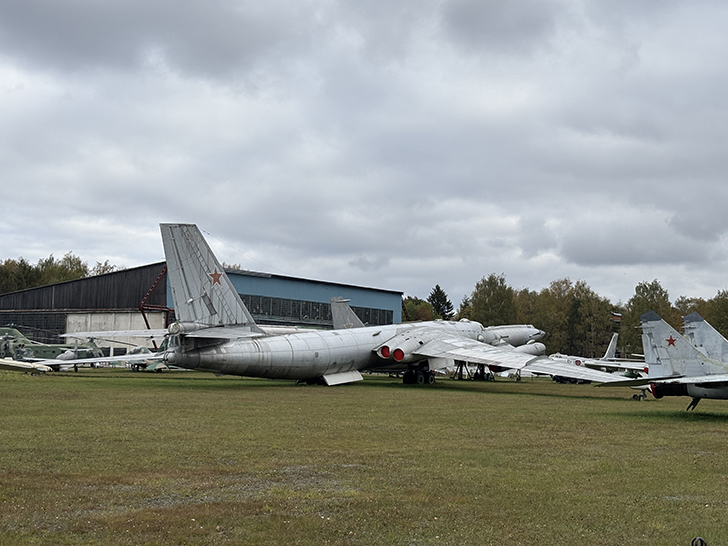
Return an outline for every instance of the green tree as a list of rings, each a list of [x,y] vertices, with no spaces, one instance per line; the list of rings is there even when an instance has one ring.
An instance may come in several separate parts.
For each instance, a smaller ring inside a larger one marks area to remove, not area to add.
[[[403,305],[405,313],[405,321],[424,321],[435,320],[436,316],[432,307],[428,302],[416,297],[408,296],[403,300]]]
[[[680,296],[675,301],[673,305],[674,309],[683,317],[693,312],[698,312],[705,319],[709,311],[710,304],[705,300],[701,298],[689,298],[685,296]]]
[[[113,265],[107,260],[102,263],[98,261],[89,274],[93,276],[105,274],[113,272],[117,270],[117,266]]]
[[[0,266],[0,293],[6,293],[20,290],[42,284],[40,271],[22,257],[17,260],[7,259]]]
[[[571,354],[589,357],[597,357],[603,355],[615,329],[612,314],[613,307],[608,299],[602,298],[597,294],[583,281],[578,281],[574,284],[571,294],[571,304],[567,326],[567,351]]]
[[[470,319],[471,315],[472,307],[471,302],[467,295],[463,297],[459,305],[459,307],[455,317],[457,320],[464,319]]]
[[[708,301],[708,310],[703,317],[715,328],[725,336],[728,336],[728,290],[719,290],[715,297]]]
[[[547,336],[541,341],[546,345],[548,353],[558,352],[563,353],[569,353],[569,335],[568,330],[569,316],[572,311],[572,295],[573,285],[569,277],[553,281],[538,293],[534,300],[532,308],[533,315],[533,325],[547,332]]]
[[[610,340],[615,327],[612,317],[613,306],[608,300],[599,296],[583,281],[572,282],[568,277],[553,282],[537,294],[524,292],[521,297],[527,300],[531,310],[530,316],[519,315],[519,322],[529,322],[547,332],[547,336],[541,341],[546,345],[548,354],[556,352],[589,357],[602,356]]]
[[[654,278],[653,282],[641,282],[635,288],[635,293],[625,305],[620,336],[627,350],[634,353],[642,352],[640,321],[640,316],[650,310],[654,311],[670,324],[678,330],[682,330],[682,321],[679,313],[670,303],[668,291],[662,287],[658,280]]]
[[[514,292],[514,300],[516,308],[516,318],[515,322],[518,324],[528,324],[533,322],[533,310],[537,294],[535,291],[531,291],[527,288],[525,288]]]
[[[64,257],[57,261],[52,254],[47,258],[40,259],[36,265],[32,265],[22,257],[16,260],[8,259],[0,262],[0,293],[6,293],[66,281],[87,277],[90,273],[99,274],[116,270],[115,266],[109,264],[108,260],[102,264],[98,262],[93,270],[89,270],[87,263],[70,251]]]
[[[491,273],[488,277],[484,277],[477,283],[470,297],[471,305],[471,319],[477,321],[486,326],[513,324],[516,318],[516,309],[513,288],[507,285],[504,274],[498,275]]]
[[[37,267],[41,275],[41,284],[45,285],[82,278],[88,276],[89,272],[88,265],[78,257],[69,252],[60,260],[56,260],[52,255],[45,259],[39,260]]]
[[[451,320],[453,316],[454,312],[453,304],[448,298],[447,294],[441,288],[437,283],[426,300],[432,307],[436,315],[445,320]]]

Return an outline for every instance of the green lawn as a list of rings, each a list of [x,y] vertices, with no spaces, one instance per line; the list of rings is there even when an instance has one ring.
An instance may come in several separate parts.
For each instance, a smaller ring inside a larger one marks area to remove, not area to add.
[[[291,382],[233,378],[186,372],[151,374],[89,369],[77,372],[34,376],[0,371],[0,544],[431,544],[688,545],[694,536],[703,536],[711,546],[723,543],[728,535],[728,402],[704,400],[695,412],[685,413],[689,398],[632,401],[630,389],[599,389],[589,385],[558,385],[544,379],[482,383],[442,380],[430,387],[407,386],[394,379],[367,376],[364,382],[336,387],[295,386]]]

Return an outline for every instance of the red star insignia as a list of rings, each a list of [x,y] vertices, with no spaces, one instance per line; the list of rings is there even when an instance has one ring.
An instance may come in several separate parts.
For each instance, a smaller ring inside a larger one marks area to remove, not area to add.
[[[209,274],[212,279],[212,284],[214,285],[216,284],[221,285],[221,280],[222,273],[217,272],[216,268],[214,272]]]
[[[672,346],[675,347],[675,343],[677,340],[673,338],[672,334],[666,341],[668,342],[668,347]]]

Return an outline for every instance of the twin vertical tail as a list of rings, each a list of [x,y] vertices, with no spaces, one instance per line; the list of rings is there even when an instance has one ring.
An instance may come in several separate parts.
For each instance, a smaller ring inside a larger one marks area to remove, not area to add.
[[[649,367],[648,377],[689,376],[700,376],[717,372],[715,362],[697,349],[682,335],[660,317],[653,311],[649,311],[640,317],[643,331],[643,346],[646,363]]]
[[[167,271],[177,320],[183,323],[192,323],[201,327],[231,326],[246,327],[252,331],[261,333],[234,287],[196,225],[192,224],[160,224],[161,231],[167,266]]]

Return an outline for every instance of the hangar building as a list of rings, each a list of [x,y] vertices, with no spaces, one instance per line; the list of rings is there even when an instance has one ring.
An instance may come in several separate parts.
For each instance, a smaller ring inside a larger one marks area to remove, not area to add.
[[[159,329],[164,328],[175,319],[171,291],[167,282],[166,261],[143,266],[75,280],[0,295],[0,325],[13,324],[25,334],[30,333],[36,341],[55,343],[61,342],[59,334],[85,331]],[[365,324],[380,325],[401,322],[402,292],[370,288],[263,273],[225,268],[231,281],[256,321],[262,324],[269,324],[332,328],[330,297],[341,296],[350,300],[350,305]]]

